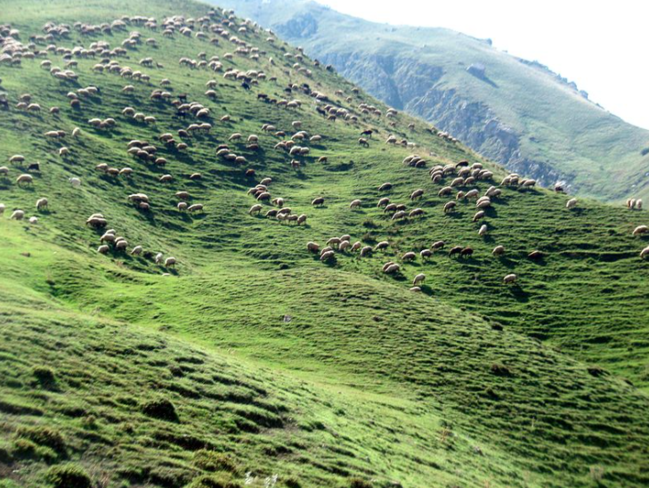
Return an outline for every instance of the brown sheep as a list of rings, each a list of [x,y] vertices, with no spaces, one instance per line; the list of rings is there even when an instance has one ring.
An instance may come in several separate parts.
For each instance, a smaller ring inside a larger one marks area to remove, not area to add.
[[[308,242],[306,248],[307,246],[307,251],[313,253],[318,253],[320,249],[320,247],[317,243],[313,242]]]
[[[443,210],[445,214],[453,211],[457,205],[455,201],[449,201],[444,205]]]
[[[431,246],[433,250],[437,250],[442,249],[445,247],[445,242],[443,241],[438,241],[432,244],[434,245]]]
[[[414,252],[406,252],[402,257],[402,261],[407,262],[414,261],[416,258],[416,253]]]
[[[325,201],[324,197],[317,197],[312,201],[312,205],[315,206],[323,206]]]

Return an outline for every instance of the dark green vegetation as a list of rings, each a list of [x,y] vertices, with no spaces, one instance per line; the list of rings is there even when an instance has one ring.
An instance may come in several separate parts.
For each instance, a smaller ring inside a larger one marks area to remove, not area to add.
[[[158,41],[157,48],[140,43],[115,61],[151,75],[150,84],[92,70],[101,58],[77,58],[78,83],[58,80],[39,64],[46,58],[23,59],[19,66],[0,65],[0,77],[11,108],[0,112],[0,160],[9,167],[9,176],[0,178],[0,201],[8,207],[0,222],[0,487],[231,486],[340,487],[645,486],[649,481],[645,460],[649,454],[648,264],[637,256],[647,241],[630,233],[647,215],[583,200],[571,212],[565,208],[567,197],[542,190],[505,188],[483,221],[472,223],[476,203],[461,201],[455,214],[441,213],[449,197],[440,197],[426,170],[402,165],[403,158],[414,151],[427,158],[429,165],[481,160],[467,148],[432,135],[422,122],[399,114],[392,129],[383,106],[307,58],[301,62],[314,73],[309,78],[295,69],[295,49],[251,28],[239,33],[240,19],[227,29],[263,53],[258,61],[245,56],[224,57],[238,46],[220,35],[218,44],[177,33],[168,38],[140,24],[87,37],[74,28],[69,37],[47,42],[69,48],[102,40],[116,48],[135,30]],[[205,16],[210,7],[192,2],[126,1],[8,1],[2,13],[26,45],[47,21],[108,23],[125,14],[162,18],[169,15]],[[157,136],[187,127],[195,118],[178,119],[171,100],[182,94],[210,108],[211,133],[179,138],[190,146],[183,152],[164,145]],[[265,177],[272,177],[270,192],[309,220],[302,226],[247,214],[255,199],[245,192]],[[346,233],[370,246],[386,239],[391,247],[368,258],[340,252],[326,265],[304,249],[308,241],[324,242]],[[296,119],[307,132],[324,136],[320,143],[303,142],[312,149],[299,170],[291,169],[289,154],[273,148],[282,138],[260,130],[268,122],[291,135]],[[264,70],[268,77],[247,90],[221,73],[178,65],[180,57],[197,58],[218,55],[225,68]],[[102,213],[117,232],[145,250],[140,257],[111,249],[107,256],[96,253],[102,231],[84,225],[92,213]],[[323,119],[303,90],[284,92],[289,81],[308,84],[360,118],[358,122]],[[449,244],[427,262],[402,263],[401,274],[384,276],[381,266],[408,251],[420,251],[440,239]],[[126,154],[127,142],[136,138],[152,142],[169,162],[163,169]],[[425,210],[423,217],[394,221],[375,205],[381,196]],[[244,137],[229,147],[248,160],[243,165],[215,156],[215,150],[237,131]],[[186,189],[206,211],[190,214],[177,211],[175,192]],[[80,109],[70,107],[66,93],[91,85],[102,89],[96,96],[81,96]],[[42,163],[32,185],[18,186],[14,181],[34,160]],[[156,125],[140,124],[120,113],[126,105],[157,119]],[[303,101],[301,108],[287,108],[258,100],[257,94]],[[132,176],[112,177],[94,169],[99,164],[134,169]],[[43,110],[29,114],[14,107],[25,91]],[[449,258],[446,251],[455,244],[475,248],[472,258]],[[140,210],[126,198],[137,191],[149,195],[151,210]],[[390,132],[418,143],[416,149],[384,144]],[[167,78],[172,99],[157,101],[148,96]],[[365,149],[356,143],[361,131],[371,126],[380,130]],[[88,119],[115,117],[113,130],[92,129]],[[175,269],[155,264],[152,257],[159,251],[178,260]],[[40,217],[37,224],[9,219],[15,208]],[[427,277],[421,293],[409,292],[413,277],[422,271]],[[380,106],[383,117],[360,113],[360,103]],[[209,79],[217,80],[215,101],[204,95]],[[246,148],[248,134],[259,134],[259,151]],[[416,187],[426,190],[423,199],[411,204],[408,197]],[[64,140],[45,139],[44,132],[65,129]],[[501,278],[514,271],[519,284],[504,286]],[[507,247],[503,259],[490,255],[496,243]],[[64,66],[63,54],[49,53],[52,66]],[[37,198],[48,197],[49,209],[34,211]],[[137,66],[147,56],[165,68]],[[526,255],[537,248],[547,256],[532,262]],[[24,163],[4,163],[17,153],[27,157]],[[395,186],[387,194],[376,189],[388,180]],[[476,230],[487,221],[489,234],[481,239]],[[310,206],[318,195],[326,198],[321,209]],[[217,10],[205,25],[223,22]],[[80,177],[83,185],[73,189],[68,178]],[[358,210],[348,208],[356,197],[364,202]],[[503,170],[482,160],[501,179]],[[170,184],[158,181],[162,174],[174,175]],[[57,155],[63,144],[71,150],[67,157]],[[481,195],[492,182],[478,181]],[[121,92],[127,83],[135,87],[132,94]]]
[[[286,41],[305,47],[307,53],[334,66],[345,76],[390,105],[422,117],[455,136],[481,154],[550,186],[559,181],[567,182],[573,192],[608,200],[649,196],[648,158],[649,132],[626,123],[590,101],[577,87],[539,63],[520,59],[493,48],[488,40],[476,39],[447,29],[377,24],[342,14],[310,0],[226,0],[220,4],[275,30]],[[487,69],[481,73],[480,65]]]

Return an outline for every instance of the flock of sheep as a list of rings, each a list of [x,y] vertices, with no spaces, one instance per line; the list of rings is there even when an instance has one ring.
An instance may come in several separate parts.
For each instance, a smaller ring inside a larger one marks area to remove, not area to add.
[[[149,85],[152,78],[140,68],[163,69],[151,56],[141,59],[137,70],[123,63],[140,45],[157,46],[156,38],[144,38],[140,32],[132,30],[118,48],[104,41],[94,41],[86,48],[57,46],[55,42],[68,40],[73,29],[83,36],[124,32],[134,25],[161,32],[164,37],[192,36],[218,46],[224,39],[237,48],[221,57],[199,53],[196,58],[182,57],[178,65],[187,70],[205,70],[239,82],[244,89],[266,82],[276,82],[277,78],[266,74],[262,68],[243,71],[224,67],[224,61],[240,56],[258,63],[265,51],[240,38],[251,31],[261,32],[257,24],[247,21],[237,24],[232,11],[224,11],[222,18],[214,8],[208,15],[197,19],[187,19],[181,16],[168,17],[159,25],[155,18],[143,17],[123,17],[110,23],[95,25],[76,23],[72,26],[49,22],[43,27],[44,35],[31,36],[28,46],[20,42],[20,32],[8,26],[0,26],[0,64],[20,65],[22,60],[59,55],[65,63],[63,68],[54,65],[49,58],[39,64],[62,84],[78,81],[78,59],[101,57],[101,61],[92,67],[93,72],[119,77],[127,81],[121,91],[125,94],[134,94],[136,84]],[[479,163],[461,161],[456,164],[436,165],[427,172],[431,183],[441,185],[436,196],[452,198],[442,205],[443,215],[455,212],[459,204],[471,202],[476,208],[471,222],[481,223],[477,234],[482,237],[489,235],[489,226],[485,221],[489,208],[498,204],[507,189],[532,189],[537,183],[514,174],[507,175],[498,186],[493,184],[494,174]],[[165,78],[160,81],[161,88],[152,90],[148,99],[174,110],[177,119],[190,120],[186,128],[160,134],[155,142],[133,138],[126,145],[126,156],[155,168],[165,168],[169,159],[158,154],[161,145],[167,153],[176,154],[187,150],[191,139],[199,134],[210,134],[214,123],[231,125],[233,118],[226,114],[214,122],[210,108],[184,94],[172,95],[171,80]],[[362,102],[354,110],[332,103],[326,94],[312,90],[308,84],[290,83],[284,91],[291,95],[285,99],[275,99],[264,93],[257,93],[257,100],[290,110],[302,108],[304,102],[292,94],[299,92],[313,98],[315,110],[328,121],[343,120],[354,124],[363,116],[384,117],[381,109]],[[260,131],[279,140],[273,148],[284,154],[293,169],[299,170],[312,147],[322,145],[327,136],[306,131],[301,120],[293,120],[289,131],[277,129],[277,124],[263,124]],[[267,176],[247,192],[256,200],[247,213],[299,226],[307,223],[307,215],[286,206],[286,198],[272,196],[270,189],[273,179]],[[98,253],[121,252],[136,256],[148,256],[157,264],[170,269],[178,260],[159,253],[145,253],[141,245],[130,246],[126,238],[118,235],[114,229],[104,230],[109,224],[102,213],[94,213],[86,219],[86,225],[102,233]],[[318,255],[321,262],[334,262],[338,253],[357,253],[360,259],[390,248],[389,241],[383,241],[372,247],[345,235],[329,239],[323,248],[315,242],[307,242],[307,251]],[[248,152],[260,151],[260,135],[232,132],[226,144],[217,145],[215,153],[218,158],[245,167],[249,162],[230,145],[244,144]],[[385,196],[394,186],[387,181],[376,189],[380,196],[375,206],[394,221],[412,220],[424,216],[426,211],[422,207],[409,208]],[[66,98],[72,109],[81,110],[84,102],[102,94],[99,86],[86,86],[67,93]],[[205,204],[193,201],[194,195],[180,187],[174,193],[177,211],[193,213],[205,211]],[[158,121],[155,116],[136,110],[136,106],[127,106],[120,112],[124,121],[156,128]],[[307,80],[313,75],[311,69],[304,66],[305,56],[299,47],[296,53],[284,53],[285,64]],[[401,264],[414,261],[419,256],[424,261],[448,246],[442,240],[417,253],[409,251],[400,255]],[[122,123],[120,118],[89,118],[88,129],[98,134],[109,132]],[[129,178],[135,171],[129,166],[117,168],[101,162],[94,169],[110,178]],[[44,108],[26,92],[19,97],[15,109],[30,113],[40,113]],[[141,212],[154,212],[149,197],[140,191],[124,197]],[[32,173],[41,171],[40,163],[27,164],[27,172],[20,173],[15,180],[17,186],[34,185]],[[44,138],[60,143],[68,139],[67,131],[54,127],[43,134]],[[428,161],[415,154],[403,158],[402,165],[425,169]],[[475,250],[469,246],[449,246],[449,256],[471,257]],[[415,148],[417,144],[390,134],[384,144]],[[361,147],[369,147],[376,129],[364,129],[357,142]],[[209,78],[204,95],[209,100],[216,100],[218,81]],[[382,272],[391,275],[401,273],[402,265],[390,260],[382,266]],[[396,127],[399,112],[389,108],[385,114],[387,127]],[[427,191],[417,187],[408,197],[413,204],[426,197]],[[58,147],[58,157],[66,159],[73,155],[74,144]],[[412,281],[412,291],[419,291],[427,276],[418,273]],[[177,178],[169,172],[157,178],[161,184],[174,185]],[[24,167],[27,159],[19,154],[9,157],[9,164]],[[49,206],[48,198],[38,198],[35,206],[37,212],[44,212]],[[632,210],[642,210],[642,200],[629,199],[626,206]],[[27,214],[21,209],[14,209],[10,219],[24,220]],[[458,142],[448,134],[431,128],[431,132],[452,143]],[[491,253],[498,258],[507,252],[503,245],[496,245]],[[72,144],[86,129],[76,127],[70,133]],[[348,206],[352,211],[361,208],[365,202],[355,198]],[[642,225],[633,230],[633,236],[649,233],[649,227]],[[505,284],[517,283],[518,275],[508,274],[502,279]],[[311,202],[315,208],[325,204],[324,196],[316,196]],[[351,104],[353,97],[337,89],[335,94]],[[565,205],[569,211],[578,206],[578,199],[570,198]],[[541,259],[544,254],[536,249],[527,254],[530,259]],[[81,184],[81,178],[71,176],[68,183],[77,189]],[[8,166],[0,168],[0,178],[7,178],[11,172]],[[196,172],[187,177],[189,181],[203,179],[202,173]],[[476,187],[479,182],[491,183],[483,193]],[[642,258],[649,257],[649,246],[639,253]],[[59,115],[60,107],[49,108],[49,114]],[[249,177],[255,176],[255,170],[248,168],[244,174]],[[271,31],[266,41],[273,45],[275,38]],[[328,156],[320,156],[316,161],[327,164]],[[28,219],[31,224],[39,222],[36,215]],[[268,66],[276,66],[276,61],[269,57]],[[0,214],[4,213],[6,206],[0,203]],[[321,68],[319,61],[313,61],[314,68]],[[554,191],[563,192],[558,185]]]

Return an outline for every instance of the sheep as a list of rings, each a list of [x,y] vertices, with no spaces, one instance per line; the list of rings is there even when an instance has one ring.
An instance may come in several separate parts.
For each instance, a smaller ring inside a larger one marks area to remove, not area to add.
[[[417,293],[422,291],[421,287],[416,286],[409,288],[409,291]]]
[[[164,266],[168,268],[171,267],[175,267],[177,261],[175,257],[167,257],[164,262]]]
[[[482,237],[486,235],[488,231],[488,229],[487,225],[482,225],[479,230],[478,233],[478,235]]]
[[[138,256],[142,254],[143,251],[143,247],[139,245],[137,246],[136,246],[131,250],[130,254],[134,256]]]
[[[472,221],[475,222],[485,217],[486,215],[484,211],[479,211],[475,214],[474,215]]]
[[[404,254],[401,259],[405,262],[414,261],[416,258],[416,253],[414,252],[408,252]]]
[[[444,214],[449,213],[453,211],[457,205],[455,201],[449,201],[444,205],[443,210]]]
[[[397,264],[393,263],[387,263],[390,265],[385,266],[383,270],[384,273],[389,274],[395,274],[399,272],[401,267]]]
[[[12,214],[10,218],[10,219],[15,220],[21,220],[24,218],[25,214],[26,213],[22,210],[15,210]]]
[[[353,252],[357,251],[362,248],[362,244],[360,241],[356,241],[351,247],[351,251]]]
[[[641,250],[640,257],[644,259],[645,257],[649,256],[649,246]]]
[[[307,216],[306,214],[302,214],[298,216],[298,217],[296,222],[298,226],[299,225],[306,222],[307,218]]]
[[[462,246],[455,246],[451,248],[449,252],[449,256],[452,256],[461,253],[463,249]]]
[[[325,201],[324,198],[325,197],[317,197],[312,201],[312,205],[315,206],[323,206]]]
[[[360,199],[355,199],[349,204],[350,209],[355,209],[361,207],[362,202],[361,201]]]
[[[531,259],[536,260],[541,259],[544,257],[544,253],[540,251],[536,250],[534,250],[528,254],[528,258]]]
[[[25,161],[25,157],[21,155],[14,155],[9,158],[9,163],[22,163]]]
[[[182,201],[177,204],[177,209],[180,211],[185,211],[188,209],[188,205],[187,202]]]
[[[359,256],[362,258],[369,255],[373,252],[373,250],[371,246],[364,246],[360,251]]]
[[[381,241],[374,247],[373,251],[385,250],[386,249],[389,247],[389,242],[385,241]]]
[[[636,209],[638,210],[642,210],[643,202],[643,200],[642,199],[638,199],[637,201],[636,199]]]
[[[424,195],[424,190],[422,189],[416,189],[410,196],[410,200],[413,201],[420,198]]]
[[[568,200],[566,204],[566,208],[568,209],[572,209],[575,207],[576,207],[578,200],[575,198],[571,198],[573,199]]]
[[[42,210],[48,207],[48,202],[47,198],[41,198],[36,201],[36,209],[38,210]]]
[[[204,211],[204,205],[199,203],[195,203],[197,204],[190,205],[187,209],[187,211],[191,213],[199,211]]]
[[[347,248],[351,247],[351,243],[349,241],[345,240],[344,240],[340,242],[339,246],[339,250],[342,252],[344,252]]]
[[[500,245],[498,245],[493,249],[492,254],[497,257],[500,256],[501,256],[505,253],[505,249],[504,246]]]
[[[118,250],[126,250],[128,247],[128,242],[123,238],[117,238],[115,244],[115,249]]]
[[[445,196],[451,194],[453,190],[451,187],[448,186],[443,188],[438,192],[438,196],[440,197]]]
[[[97,252],[101,254],[107,254],[109,251],[109,247],[108,245],[102,244],[97,248]]]
[[[425,249],[421,251],[420,252],[420,257],[423,259],[421,260],[426,260],[433,256],[433,252],[429,249]]]
[[[388,198],[382,198],[378,201],[377,205],[377,208],[383,207],[387,206],[390,202],[390,199]]]
[[[384,183],[378,187],[378,191],[386,191],[391,190],[393,186],[391,183],[387,182],[385,183]]]
[[[254,204],[249,210],[249,215],[253,215],[253,213],[259,214],[263,208],[264,207],[260,204]]]
[[[308,242],[306,246],[308,252],[314,253],[318,253],[320,249],[320,245],[314,242]]]
[[[115,234],[109,231],[105,233],[100,237],[100,242],[114,242],[116,238],[115,239]]]
[[[404,211],[398,211],[394,213],[391,219],[392,220],[399,220],[406,217],[406,212]]]
[[[70,177],[68,181],[73,188],[77,188],[81,186],[81,179],[77,177]]]
[[[160,265],[163,261],[163,255],[160,251],[159,253],[157,253],[154,259],[155,263],[155,264]]]
[[[640,225],[633,230],[632,235],[635,236],[644,234],[649,232],[649,226],[645,225]]]
[[[269,200],[271,199],[271,195],[269,192],[265,192],[263,191],[257,195],[256,199],[259,201]]]
[[[179,191],[175,193],[175,197],[181,200],[190,200],[192,197],[189,192],[185,191]]]
[[[413,286],[416,287],[420,284],[424,282],[426,278],[425,274],[421,273],[421,274],[416,275],[414,279],[413,280]]]
[[[5,166],[1,166],[3,167],[0,167],[0,175],[3,176],[7,176],[9,173],[9,168]]]
[[[518,278],[516,274],[507,274],[503,279],[503,283],[506,284],[512,284],[517,282]]]
[[[408,217],[411,218],[422,216],[424,214],[424,210],[421,208],[414,208],[408,215]]]
[[[26,174],[22,174],[16,178],[16,183],[19,187],[22,184],[33,184],[33,177],[30,175]]]
[[[330,238],[327,242],[327,246],[334,247],[332,246],[337,246],[340,244],[341,240],[341,239],[337,237],[332,237],[334,238]]]
[[[328,261],[335,257],[335,254],[333,250],[329,250],[331,251],[327,251],[321,254],[320,259],[322,262]]]

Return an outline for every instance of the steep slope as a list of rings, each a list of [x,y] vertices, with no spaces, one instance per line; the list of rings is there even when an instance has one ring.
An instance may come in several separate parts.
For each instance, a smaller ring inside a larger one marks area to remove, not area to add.
[[[482,221],[472,222],[476,201],[457,199],[457,211],[446,215],[441,208],[456,195],[437,196],[456,176],[456,161],[483,164],[499,181],[505,172],[462,146],[432,134],[423,122],[401,114],[387,116],[387,108],[267,33],[199,3],[110,0],[30,2],[9,0],[6,17],[27,47],[12,63],[0,62],[0,78],[10,104],[0,118],[0,161],[22,153],[0,180],[0,200],[8,207],[0,220],[3,244],[0,248],[0,374],[0,486],[71,486],[54,478],[68,462],[83,468],[96,486],[241,486],[253,477],[252,486],[588,486],[601,482],[613,486],[644,486],[648,480],[643,464],[649,445],[647,378],[647,263],[637,256],[647,239],[630,233],[647,215],[584,200],[568,212],[567,197],[532,188],[505,185]],[[388,240],[389,248],[361,258],[358,252],[337,250],[327,263],[304,249],[308,241],[324,242],[346,233],[367,246]],[[276,208],[263,200],[261,216],[247,213],[258,201],[247,191],[265,177],[273,178],[267,189],[308,220],[300,225],[263,216]],[[442,181],[432,182],[427,170],[401,163],[413,150],[428,159],[426,166],[450,165]],[[385,196],[424,214],[399,220],[375,206]],[[124,252],[109,244],[105,256],[96,252],[102,234],[110,227],[130,242]],[[429,259],[404,262],[403,253],[422,250],[442,238],[448,245]],[[155,158],[130,155],[126,148],[135,138],[155,145]],[[71,49],[102,41],[126,50],[100,54]],[[49,21],[70,24],[70,33],[39,39]],[[178,210],[178,191],[189,191],[189,203],[205,205],[201,213]],[[294,157],[276,144],[292,140],[311,151]],[[455,244],[474,248],[473,257],[453,258],[445,252]],[[103,213],[108,226],[96,230],[85,223],[92,213]],[[79,79],[57,79],[49,69],[67,65]],[[461,187],[485,192],[494,182],[487,176]],[[184,99],[210,109],[205,118],[181,107]],[[17,105],[26,91],[42,110],[25,111]],[[410,292],[412,278],[423,271],[427,277],[420,293]],[[10,219],[16,208],[38,217],[38,223]],[[401,263],[401,272],[386,276],[380,268],[389,260]],[[148,195],[149,209],[134,204],[127,196],[140,192]],[[145,124],[122,112],[126,106],[154,119]],[[177,14],[175,32],[163,34],[164,17]],[[246,161],[215,154],[223,143]],[[176,267],[154,262],[157,253],[178,259]],[[95,129],[88,120],[111,117],[116,121]],[[327,104],[337,107],[337,120],[319,113]],[[519,284],[503,286],[502,277],[515,271]],[[377,131],[362,147],[359,134],[371,127]],[[526,258],[533,248],[547,253],[540,262]],[[502,259],[490,255],[496,243],[508,249]],[[43,136],[54,129],[67,132],[63,140]],[[31,174],[33,185],[15,183],[20,174]],[[33,211],[37,198],[48,198],[48,208]],[[407,201],[416,187],[425,190],[421,200]],[[411,144],[385,144],[389,133]],[[246,75],[237,80],[223,74],[234,68]],[[317,102],[308,90],[323,93],[329,100]],[[476,230],[487,221],[489,234],[480,238]],[[113,176],[105,168],[133,169]],[[319,195],[326,199],[320,208],[310,204]],[[151,77],[140,81],[126,67]],[[353,199],[363,200],[359,209],[348,208]],[[388,191],[377,190],[387,180],[394,186]],[[295,120],[308,135],[296,135]],[[107,24],[95,31],[84,23]],[[192,123],[211,127],[189,131]],[[38,160],[41,171],[27,171]],[[159,88],[170,94],[150,97]],[[113,24],[122,15],[136,16]]]
[[[541,64],[520,59],[494,49],[489,42],[444,29],[376,24],[342,14],[309,0],[225,0],[224,4],[274,30],[284,39],[304,47],[309,54],[336,67],[342,74],[391,106],[421,117],[450,133],[486,157],[500,162],[510,169],[534,177],[548,187],[559,181],[566,182],[573,192],[608,200],[649,196],[648,175],[649,159],[643,150],[649,147],[649,132],[626,123],[588,100],[585,93]]]

